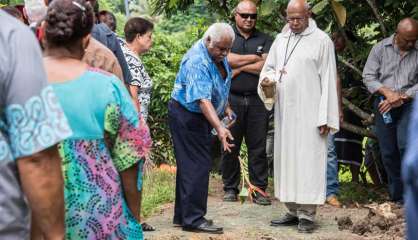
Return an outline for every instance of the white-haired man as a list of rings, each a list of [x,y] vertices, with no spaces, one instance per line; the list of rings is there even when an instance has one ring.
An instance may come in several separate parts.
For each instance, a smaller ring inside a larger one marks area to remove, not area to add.
[[[315,22],[309,19],[310,15],[309,7],[304,0],[296,0],[290,2],[287,8],[287,20],[290,29],[279,34],[276,38],[260,75],[259,94],[268,109],[271,109],[274,103],[278,104],[275,109],[275,119],[274,184],[276,197],[286,204],[289,212],[284,216],[271,222],[272,226],[289,225],[298,225],[299,232],[312,232],[314,228],[314,219],[317,205],[325,202],[326,189],[327,133],[339,131],[339,117],[336,81],[337,77],[334,48],[333,43],[326,33],[317,28]]]
[[[211,128],[215,129],[225,151],[229,151],[232,146],[227,140],[233,140],[230,131],[220,122],[220,117],[225,115],[231,119],[233,113],[228,104],[228,97],[231,81],[232,71],[227,61],[226,57],[230,50],[235,36],[232,27],[225,23],[215,23],[209,27],[202,39],[195,43],[183,58],[174,86],[169,105],[169,124],[174,147],[177,167],[175,211],[173,223],[182,226],[184,231],[191,231],[213,233],[223,233],[223,228],[214,225],[212,220],[205,219],[207,204],[209,177],[212,162],[211,155]]]

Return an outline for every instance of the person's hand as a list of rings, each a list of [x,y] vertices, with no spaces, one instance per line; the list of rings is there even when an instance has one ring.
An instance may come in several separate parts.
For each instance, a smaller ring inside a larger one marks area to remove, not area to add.
[[[228,140],[234,140],[230,131],[226,128],[222,126],[221,126],[216,129],[218,138],[222,144],[223,150],[230,153],[231,152],[231,148],[234,147],[234,144],[229,143]]]
[[[388,100],[384,100],[380,102],[378,106],[378,109],[381,114],[383,114],[390,111],[392,108],[392,106]]]
[[[328,135],[329,131],[330,133],[330,129],[327,125],[323,125],[319,127],[319,133],[321,136],[325,136]]]
[[[388,102],[386,105],[390,104],[391,108],[394,108],[399,107],[403,104],[403,100],[400,94],[389,89],[386,89],[383,95],[384,95],[386,99]],[[381,111],[379,111],[382,113],[385,113]]]
[[[276,81],[272,80],[271,80],[268,78],[264,78],[261,82],[260,84],[264,93],[267,99],[268,98],[273,98],[275,94],[276,88]]]

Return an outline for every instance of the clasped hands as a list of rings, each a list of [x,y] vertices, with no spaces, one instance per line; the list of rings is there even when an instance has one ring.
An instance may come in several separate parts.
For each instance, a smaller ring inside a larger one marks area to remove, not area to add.
[[[378,106],[378,109],[381,114],[388,112],[393,108],[396,108],[402,106],[405,102],[409,100],[409,96],[403,93],[399,93],[391,90],[389,89],[385,89],[382,93],[385,97],[386,99],[380,102]]]

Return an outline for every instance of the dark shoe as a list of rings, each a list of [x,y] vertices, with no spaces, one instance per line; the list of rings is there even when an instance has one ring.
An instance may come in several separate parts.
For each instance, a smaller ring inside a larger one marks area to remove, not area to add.
[[[224,195],[223,200],[223,201],[228,202],[237,202],[238,200],[238,198],[236,192],[233,190],[227,190]]]
[[[142,230],[145,231],[155,231],[156,229],[152,226],[148,224],[145,222],[144,222],[140,225],[142,226]]]
[[[298,231],[301,233],[312,233],[314,231],[315,227],[314,222],[306,219],[300,219],[299,222],[298,227]]]
[[[183,231],[196,232],[214,234],[223,234],[223,228],[212,224],[209,224],[209,221],[206,221],[197,227],[183,227]]]
[[[290,213],[286,213],[285,216],[282,217],[278,219],[274,220],[271,221],[271,226],[289,226],[298,225],[299,221],[297,217],[289,214]]]
[[[173,225],[176,227],[183,227],[181,226],[183,225],[178,222],[173,222]],[[214,223],[212,219],[206,219],[206,221],[207,221],[209,225],[213,225]]]
[[[266,197],[261,194],[257,192],[253,194],[252,198],[254,203],[258,204],[259,205],[268,206],[266,205],[271,205],[271,200],[267,197]]]

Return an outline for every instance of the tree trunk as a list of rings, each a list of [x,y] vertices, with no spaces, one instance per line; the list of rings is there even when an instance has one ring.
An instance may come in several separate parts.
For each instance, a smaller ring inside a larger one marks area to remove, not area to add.
[[[388,35],[388,33],[385,26],[382,18],[380,14],[377,6],[375,0],[366,0],[366,1],[371,8],[373,13],[375,17],[379,23],[383,36],[387,37]]]

